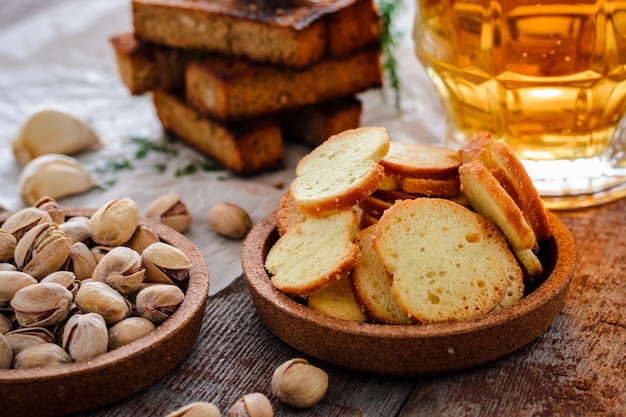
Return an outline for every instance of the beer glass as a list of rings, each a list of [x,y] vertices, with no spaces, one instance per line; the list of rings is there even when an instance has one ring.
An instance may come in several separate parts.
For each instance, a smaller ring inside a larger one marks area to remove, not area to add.
[[[572,2],[560,0],[418,0],[413,37],[418,58],[424,66],[440,97],[447,124],[446,145],[459,147],[475,133],[487,131],[510,145],[523,162],[548,208],[557,209],[594,205],[626,196],[626,126],[619,127],[626,108],[626,0],[583,0]]]

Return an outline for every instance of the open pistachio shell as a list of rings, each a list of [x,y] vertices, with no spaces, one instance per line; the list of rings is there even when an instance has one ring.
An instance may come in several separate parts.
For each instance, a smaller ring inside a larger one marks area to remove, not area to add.
[[[163,322],[174,313],[184,298],[184,294],[181,289],[174,285],[165,284],[161,284],[147,287],[139,292],[136,297],[136,308],[139,315],[149,320],[157,325]]]
[[[137,252],[130,248],[125,246],[119,246],[114,248],[104,256],[96,266],[91,277],[96,281],[100,281],[104,282],[119,292],[123,295],[129,294],[135,292],[139,287],[143,281],[145,270],[141,264],[141,257]]]
[[[147,208],[145,214],[147,218],[153,219],[162,223],[181,233],[185,232],[190,226],[192,219],[185,204],[179,195],[173,194],[165,194],[154,200]]]
[[[37,280],[28,274],[20,271],[0,271],[0,310],[6,309],[10,308],[10,302],[18,290],[29,285],[37,284]]]
[[[31,275],[36,279],[40,279],[49,274],[57,271],[62,267],[70,253],[71,241],[64,234],[56,223],[44,223],[36,226],[29,230],[16,244],[14,259],[19,269]]]
[[[97,264],[96,258],[94,254],[84,242],[77,242],[72,244],[68,258],[63,268],[74,273],[77,280],[82,281],[92,277],[95,268]]]
[[[15,355],[13,366],[16,369],[28,369],[32,368],[53,366],[71,363],[71,357],[59,345],[52,343],[44,343],[42,344],[38,344],[28,348]]]
[[[129,240],[133,235],[138,224],[139,216],[139,210],[137,204],[131,199],[126,197],[121,199],[115,199],[108,202],[99,208],[90,219],[89,224],[91,231],[93,241],[101,245],[110,246],[118,246],[123,244]]]
[[[47,212],[50,216],[53,222],[58,224],[62,224],[65,220],[65,215],[64,211],[58,204],[55,198],[48,196],[42,197],[33,204],[33,208],[34,207]]]
[[[186,254],[178,248],[163,242],[158,242],[151,245],[144,250],[142,254],[142,263],[146,271],[146,280],[150,282],[157,282],[169,284],[182,284],[186,282],[188,278],[188,270],[192,265]]]
[[[0,229],[11,233],[18,241],[28,230],[37,225],[43,223],[52,223],[53,221],[49,213],[43,210],[33,207],[26,207],[10,215],[0,228]]]
[[[69,354],[73,361],[81,361],[93,358],[107,352],[108,342],[108,331],[106,323],[102,316],[96,313],[88,313],[84,314],[77,314],[70,317],[64,328],[62,342],[62,346]]]
[[[16,356],[19,352],[37,344],[48,343],[53,343],[55,340],[54,336],[51,331],[43,327],[22,327],[8,332],[5,336],[9,342],[13,351]]]
[[[47,283],[40,283],[22,288],[16,292],[10,303],[19,324],[26,327],[37,326],[54,326],[61,323],[68,316],[72,303],[73,296],[71,292],[61,285],[53,282]]]
[[[8,261],[12,259],[14,255],[15,245],[16,247],[17,240],[14,235],[4,230],[0,230],[0,262],[4,262]]]

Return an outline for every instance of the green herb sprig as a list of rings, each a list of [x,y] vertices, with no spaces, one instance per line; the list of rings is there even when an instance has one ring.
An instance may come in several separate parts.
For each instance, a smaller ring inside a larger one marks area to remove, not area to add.
[[[398,40],[402,33],[393,30],[393,20],[401,8],[401,0],[379,0],[379,11],[381,19],[381,31],[379,37],[381,48],[383,70],[385,73],[395,96],[394,102],[396,109],[400,109],[401,102],[400,85],[400,78],[398,72],[398,64],[393,52],[395,48],[398,44]]]

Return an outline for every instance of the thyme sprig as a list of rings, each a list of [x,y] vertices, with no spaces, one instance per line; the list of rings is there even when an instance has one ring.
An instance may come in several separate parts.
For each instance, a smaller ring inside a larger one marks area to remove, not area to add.
[[[398,64],[393,51],[398,44],[398,40],[403,34],[394,30],[393,23],[395,17],[401,8],[401,0],[379,0],[379,10],[381,18],[381,31],[379,37],[381,48],[383,70],[394,93],[395,97],[395,105],[396,109],[400,109],[401,102],[400,85],[400,78],[398,72]]]

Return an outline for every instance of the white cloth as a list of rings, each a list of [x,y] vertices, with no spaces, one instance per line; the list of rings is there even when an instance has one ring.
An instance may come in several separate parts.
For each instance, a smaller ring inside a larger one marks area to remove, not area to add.
[[[185,236],[195,244],[206,259],[211,279],[210,294],[215,294],[241,275],[241,242],[220,237],[208,226],[207,211],[214,203],[229,202],[241,205],[256,223],[276,207],[284,191],[280,184],[287,186],[293,178],[295,164],[308,150],[304,147],[291,145],[286,148],[286,169],[242,179],[223,171],[202,171],[177,177],[175,172],[206,158],[176,142],[171,145],[180,152],[174,157],[151,151],[144,160],[134,157],[138,146],[128,139],[134,137],[157,140],[164,136],[149,96],[132,97],[119,79],[109,37],[132,30],[130,0],[56,0],[0,0],[0,179],[0,205],[8,210],[17,210],[25,206],[18,194],[20,167],[15,161],[10,144],[27,116],[34,108],[48,104],[62,104],[84,118],[96,131],[104,145],[100,150],[81,154],[76,157],[103,187],[84,194],[59,200],[61,206],[96,208],[110,200],[127,196],[136,201],[142,214],[151,201],[165,193],[178,193],[191,211],[193,222]],[[411,34],[413,3],[406,0],[395,25],[404,34],[395,54],[398,58],[402,89],[402,110],[395,109],[393,92],[387,89],[367,92],[359,96],[364,102],[363,126],[385,126],[393,140],[439,143],[445,127],[434,90],[414,55]],[[133,168],[116,171],[106,168],[107,164],[128,159]],[[167,163],[167,168],[162,173],[154,166]]]

